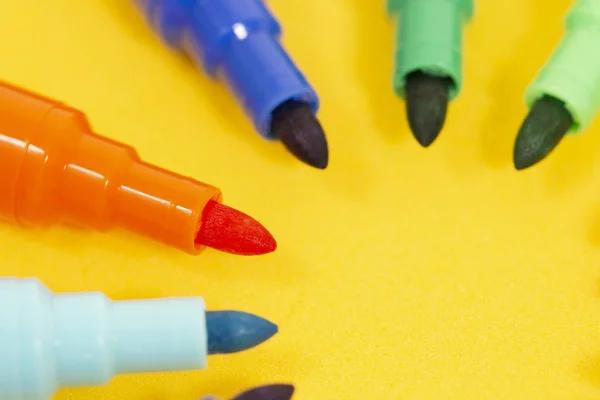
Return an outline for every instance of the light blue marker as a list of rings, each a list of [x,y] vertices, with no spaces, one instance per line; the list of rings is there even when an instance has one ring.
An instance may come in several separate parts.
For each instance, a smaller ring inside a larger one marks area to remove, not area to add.
[[[235,311],[206,312],[203,299],[198,297],[142,300],[112,301],[100,292],[53,294],[37,279],[0,278],[0,400],[49,400],[59,388],[104,385],[117,374],[129,373],[206,369],[208,355],[241,351],[262,343],[277,332],[277,326],[259,316]]]

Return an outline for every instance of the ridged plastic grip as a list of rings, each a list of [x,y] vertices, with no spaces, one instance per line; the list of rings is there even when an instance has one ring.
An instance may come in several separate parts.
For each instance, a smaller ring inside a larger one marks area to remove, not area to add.
[[[563,101],[575,121],[569,133],[580,132],[589,126],[600,108],[600,0],[579,0],[570,10],[565,19],[566,31],[560,43],[550,58],[526,91],[525,102],[529,108],[541,97],[545,95],[550,95]]]
[[[53,294],[36,279],[0,278],[0,400],[48,400],[62,387],[90,386],[106,384],[115,374],[124,373],[201,369],[207,366],[207,343],[204,301],[200,298],[178,298],[125,301],[112,301],[101,293],[94,292],[84,293]]]
[[[132,147],[95,134],[83,113],[57,101],[0,81],[0,219],[26,226],[50,226],[56,223],[65,223],[89,229],[104,230],[123,228],[142,234],[192,254],[198,254],[204,247],[194,242],[200,228],[202,211],[210,200],[221,201],[221,191],[214,187],[143,162]]]
[[[259,132],[268,139],[275,139],[270,130],[273,111],[280,105],[291,99],[308,103],[316,114],[319,107],[319,100],[317,94],[280,44],[281,26],[261,0],[135,0],[136,4],[143,12],[150,24],[167,44],[178,51],[185,53],[209,74],[213,79],[221,74],[228,84]]]
[[[454,84],[450,92],[450,98],[454,99],[460,92],[462,85],[462,50],[463,26],[472,18],[474,11],[473,0],[388,0],[388,14],[396,19],[396,36],[395,65],[393,79],[393,90],[403,99],[405,95],[406,76],[410,73],[419,70],[435,75],[451,78]]]

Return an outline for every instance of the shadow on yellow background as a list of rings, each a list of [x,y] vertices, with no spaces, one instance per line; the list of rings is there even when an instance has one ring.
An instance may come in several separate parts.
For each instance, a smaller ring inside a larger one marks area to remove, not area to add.
[[[0,15],[1,78],[84,109],[98,133],[135,145],[143,159],[221,187],[226,202],[260,219],[279,240],[278,252],[263,257],[242,258],[210,251],[194,258],[124,232],[101,234],[56,228],[43,232],[2,225],[0,275],[37,276],[55,291],[100,290],[115,299],[192,295],[203,295],[210,309],[238,309],[253,312],[278,322],[281,333],[264,345],[242,354],[212,358],[206,371],[120,376],[104,387],[61,390],[57,400],[192,400],[209,393],[227,397],[257,383],[292,382],[298,387],[295,399],[528,399],[596,399],[600,397],[600,209],[597,166],[600,132],[598,121],[584,134],[566,139],[549,159],[521,174],[512,169],[512,143],[525,112],[523,92],[560,38],[567,0],[482,1],[465,37],[464,90],[451,107],[448,122],[438,141],[428,150],[420,149],[407,127],[403,102],[391,92],[393,25],[386,17],[383,4],[361,0],[294,0],[269,2],[285,27],[284,43],[319,92],[323,103],[320,115],[328,134],[332,162],[326,171],[315,171],[295,161],[280,144],[263,141],[255,132],[225,87],[199,73],[183,58],[164,48],[125,0],[39,0],[35,2],[8,2]]]

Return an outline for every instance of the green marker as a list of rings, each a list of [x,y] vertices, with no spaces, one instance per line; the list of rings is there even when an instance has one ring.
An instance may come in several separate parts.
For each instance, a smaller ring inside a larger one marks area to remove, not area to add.
[[[567,133],[576,133],[585,130],[591,123],[600,108],[600,0],[578,0],[570,10],[565,19],[566,31],[561,42],[525,93],[525,101],[530,110],[520,129],[516,139],[513,157],[515,168],[521,170],[530,167],[545,158],[558,144]]]
[[[449,102],[459,94],[462,84],[462,41],[464,25],[473,18],[474,10],[473,0],[388,0],[387,7],[389,15],[396,19],[396,37],[395,70],[393,80],[393,86],[396,93],[406,101],[408,122],[415,137],[423,147],[427,147],[436,139],[444,124]]]

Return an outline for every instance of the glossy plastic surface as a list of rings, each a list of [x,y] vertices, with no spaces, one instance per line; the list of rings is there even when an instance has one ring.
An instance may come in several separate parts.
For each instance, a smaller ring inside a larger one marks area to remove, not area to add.
[[[115,374],[126,373],[201,369],[207,366],[207,341],[204,302],[200,297],[121,301],[112,301],[100,292],[56,294],[52,293],[36,279],[2,278],[0,282],[0,353],[2,357],[0,364],[0,400],[48,400],[62,387],[92,386],[106,384]]]
[[[270,130],[270,125],[273,111],[287,100],[294,99],[309,104],[315,113],[319,110],[319,100],[316,93],[280,43],[281,27],[273,15],[261,0],[136,0],[136,4],[142,9],[147,19],[165,42],[173,48],[186,54],[214,78],[222,75],[258,131],[266,138],[275,139]]]
[[[393,80],[393,86],[396,93],[404,99],[405,76],[414,71],[422,70],[431,74],[450,77],[455,82],[449,97],[453,100],[460,92],[462,85],[462,59],[463,25],[472,18],[474,11],[474,5],[472,0],[388,0],[388,13],[396,19],[396,35],[395,66]]]
[[[573,117],[574,123],[569,133],[575,133],[585,129],[589,126],[600,108],[600,50],[600,0],[579,0],[572,8],[565,19],[566,25],[566,31],[563,38],[551,57],[526,91],[525,98],[527,106],[531,107],[536,100],[544,95],[550,95],[563,101]]]
[[[292,380],[298,388],[293,400],[600,400],[600,117],[581,136],[561,143],[561,149],[538,168],[515,176],[512,157],[515,134],[527,111],[522,98],[527,86],[559,40],[569,0],[477,1],[475,17],[465,30],[463,91],[451,107],[451,118],[435,147],[425,151],[414,142],[405,121],[405,110],[390,86],[394,30],[381,2],[358,0],[266,0],[285,28],[284,42],[308,71],[324,101],[320,119],[329,131],[335,158],[325,174],[306,168],[248,130],[248,123],[227,91],[163,47],[128,1],[37,0],[4,2],[0,15],[1,49],[0,77],[65,100],[89,113],[95,130],[135,146],[142,157],[164,167],[220,185],[228,202],[250,212],[274,233],[279,242],[279,250],[265,257],[233,257],[211,250],[196,258],[121,232],[103,235],[59,228],[41,232],[0,223],[0,242],[3,248],[0,276],[38,276],[55,291],[101,290],[114,299],[202,295],[210,309],[240,308],[276,320],[281,330],[272,340],[245,353],[209,358],[209,368],[198,372],[123,375],[101,387],[63,390],[52,400],[194,400],[210,393],[227,400],[251,385]]]
[[[27,226],[47,226],[54,223],[63,222],[86,228],[101,230],[119,227],[135,231],[195,255],[203,248],[193,243],[199,229],[202,210],[209,200],[221,200],[221,192],[213,187],[148,164],[141,161],[133,148],[93,133],[83,113],[58,102],[0,82],[0,218]]]

